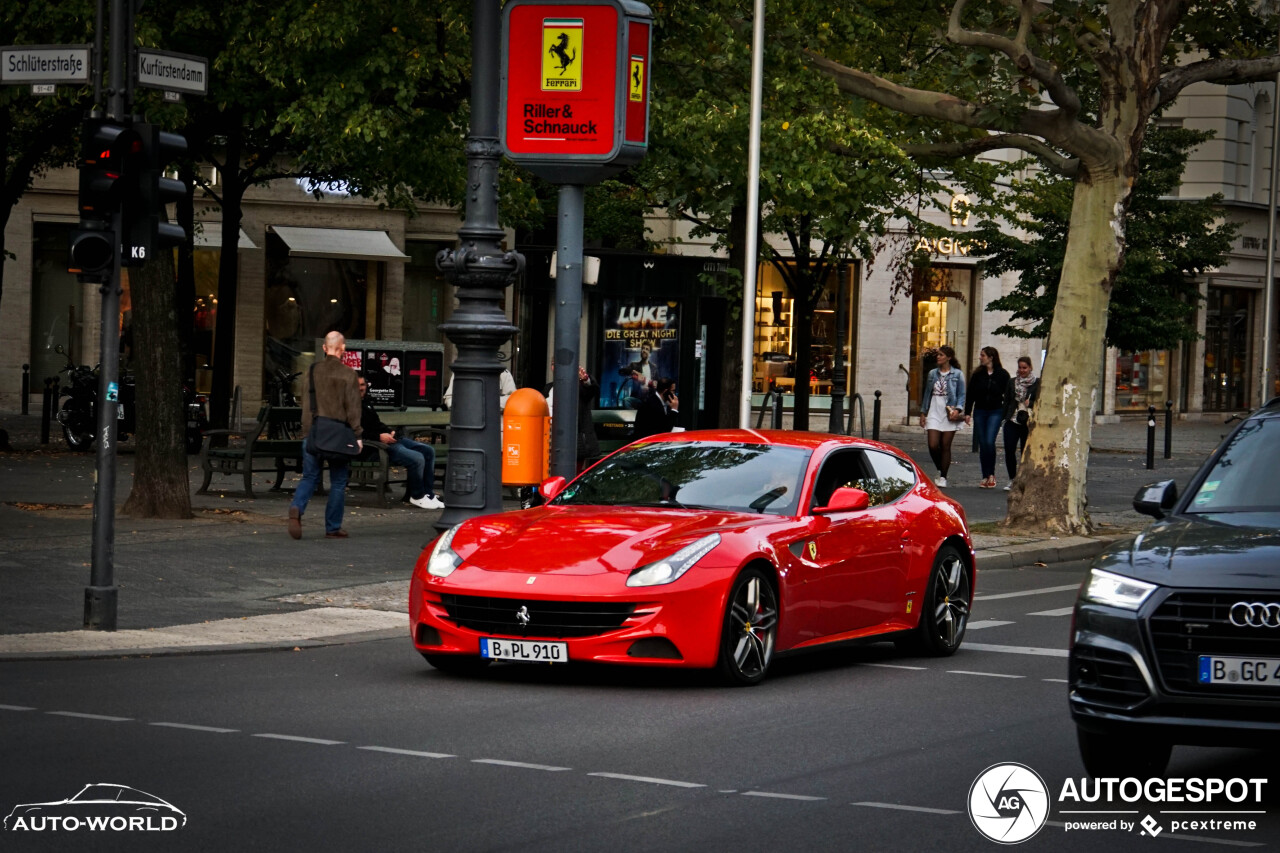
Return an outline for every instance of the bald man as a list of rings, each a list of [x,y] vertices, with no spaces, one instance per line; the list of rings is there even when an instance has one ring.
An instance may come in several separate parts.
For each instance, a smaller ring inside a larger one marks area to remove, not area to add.
[[[304,374],[302,404],[303,434],[309,434],[314,416],[323,416],[346,422],[352,429],[362,449],[361,403],[356,372],[343,363],[342,357],[345,352],[345,337],[336,330],[327,334],[323,344],[324,358]],[[289,510],[288,531],[291,538],[300,539],[302,534],[302,516],[319,482],[323,461],[311,451],[305,438],[303,448],[303,476],[297,487]],[[342,527],[345,502],[345,491],[349,476],[349,461],[329,459],[330,486],[325,513],[325,537],[332,539],[345,539],[348,535]],[[312,392],[314,388],[315,412],[312,411]]]

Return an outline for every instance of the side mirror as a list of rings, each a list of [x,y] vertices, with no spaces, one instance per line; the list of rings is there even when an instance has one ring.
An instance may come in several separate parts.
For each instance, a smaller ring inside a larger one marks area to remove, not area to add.
[[[1167,480],[1141,487],[1133,499],[1133,509],[1142,514],[1158,519],[1164,518],[1167,512],[1172,509],[1177,499],[1177,489],[1175,480]]]
[[[544,500],[549,501],[558,495],[564,488],[567,481],[563,476],[556,476],[547,479],[539,485],[538,490]]]
[[[813,514],[826,514],[864,509],[870,505],[870,497],[867,492],[860,489],[849,487],[843,487],[835,490],[826,506],[815,508]]]

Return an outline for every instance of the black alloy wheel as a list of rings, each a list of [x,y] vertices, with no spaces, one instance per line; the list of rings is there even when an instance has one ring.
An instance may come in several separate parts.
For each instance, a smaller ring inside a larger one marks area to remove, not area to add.
[[[770,579],[759,568],[748,568],[739,575],[731,589],[722,629],[721,645],[718,668],[721,675],[730,685],[743,686],[756,684],[764,679],[774,653],[778,620],[777,594]]]
[[[450,654],[437,654],[422,652],[422,656],[433,668],[449,674],[458,675],[474,675],[479,673],[490,665],[490,659],[477,656]]]
[[[933,656],[951,656],[959,649],[966,629],[972,602],[972,587],[970,570],[955,546],[945,545],[938,551],[930,577],[917,629],[894,640],[900,648]]]
[[[1093,777],[1132,777],[1147,779],[1163,776],[1171,756],[1172,744],[1154,738],[1111,735],[1093,732],[1077,727],[1077,739],[1082,760],[1086,770]]]

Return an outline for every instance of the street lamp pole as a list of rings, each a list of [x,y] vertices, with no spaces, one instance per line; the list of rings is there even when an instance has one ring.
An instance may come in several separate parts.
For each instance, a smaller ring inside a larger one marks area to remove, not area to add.
[[[453,365],[454,389],[450,414],[450,450],[444,485],[445,509],[435,526],[442,531],[473,516],[501,511],[500,375],[503,367],[499,348],[517,332],[502,310],[504,293],[525,266],[521,253],[502,250],[503,231],[498,222],[498,187],[501,150],[499,139],[500,5],[492,0],[473,0],[471,120],[466,145],[468,175],[464,219],[455,249],[439,252],[437,266],[457,289],[458,308],[441,328],[459,352]]]

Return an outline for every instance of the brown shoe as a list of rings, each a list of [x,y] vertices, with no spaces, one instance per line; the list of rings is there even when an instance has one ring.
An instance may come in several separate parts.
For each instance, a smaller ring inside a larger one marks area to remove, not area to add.
[[[301,519],[301,513],[299,509],[291,506],[289,509],[288,526],[288,532],[291,537],[296,540],[300,539],[302,534]]]
[[[343,539],[348,538],[349,534],[343,528],[336,531],[326,533],[325,537],[329,539]]]

